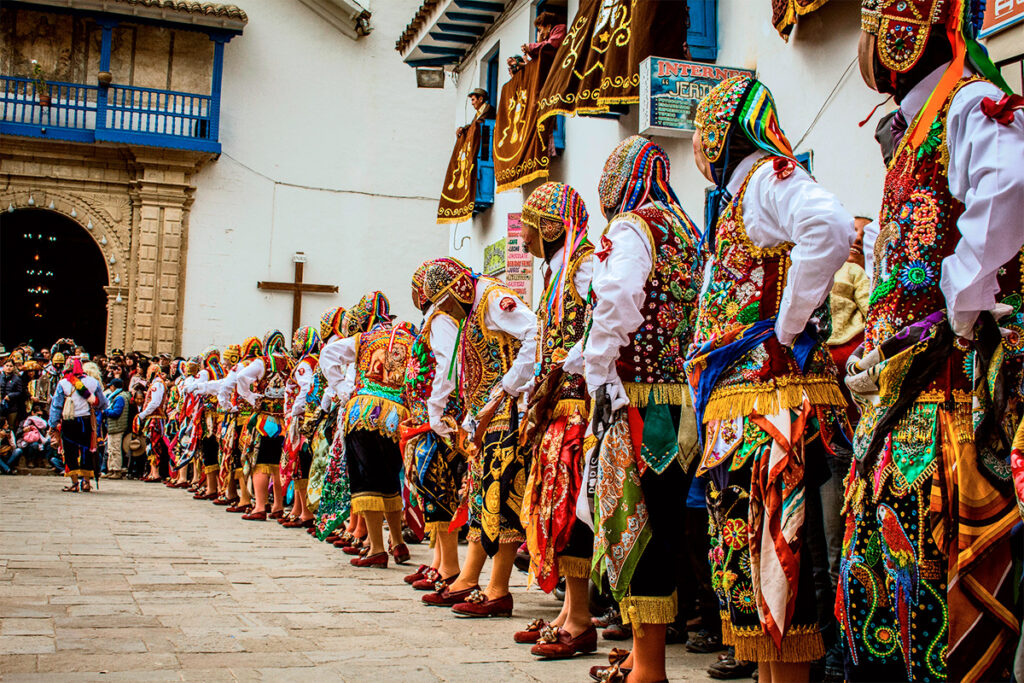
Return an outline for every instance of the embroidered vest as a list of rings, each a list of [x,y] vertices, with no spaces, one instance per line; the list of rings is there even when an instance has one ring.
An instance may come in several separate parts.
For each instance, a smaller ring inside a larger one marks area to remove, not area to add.
[[[376,326],[368,332],[360,334],[357,339],[355,391],[346,408],[346,426],[347,430],[360,429],[376,431],[397,440],[399,424],[409,415],[401,396],[414,337],[406,324],[393,325],[385,324]]]
[[[312,382],[306,396],[306,401],[304,411],[304,415],[306,419],[311,418],[319,408],[325,392],[327,383],[324,375],[319,365],[319,354],[313,354],[308,357],[310,361],[313,373],[313,377]]]
[[[744,225],[743,208],[750,179],[763,165],[773,163],[777,157],[768,156],[756,161],[733,198],[720,215],[715,232],[713,249],[697,316],[694,346],[727,336],[762,320],[778,316],[790,266],[789,254],[794,245],[788,241],[772,247],[759,247],[752,242]],[[839,387],[834,362],[824,344],[818,341],[802,371],[792,352],[773,336],[747,352],[719,377],[706,406],[704,421],[733,419],[757,412],[768,415],[801,405],[805,394],[813,405],[846,405]]]
[[[160,381],[164,388],[164,393],[160,403],[156,409],[150,414],[149,418],[164,419],[167,417],[166,408],[168,401],[168,388],[165,381],[161,380]],[[143,407],[148,406],[152,399],[157,383],[156,381],[151,383],[146,392]]]
[[[430,342],[430,332],[433,322],[438,315],[447,315],[436,310],[425,323],[412,346],[406,370],[405,382],[403,388],[403,398],[409,410],[413,422],[419,425],[430,422],[426,402],[431,397],[434,380],[437,372],[448,373],[449,367],[438,368],[436,358]],[[460,410],[458,392],[453,390],[449,395],[444,414],[450,416],[458,423],[460,419]]]
[[[257,402],[256,410],[260,413],[283,419],[284,411],[284,402],[286,386],[293,367],[291,358],[283,354],[270,356],[263,356],[264,374],[256,383],[255,393],[262,395]]]
[[[238,426],[247,424],[253,412],[253,409],[248,402],[240,398],[236,388],[232,387],[230,395],[230,405],[237,410],[236,417]],[[236,373],[241,371],[246,367],[253,362],[254,358],[241,359],[235,368]]]
[[[649,239],[653,256],[653,265],[645,286],[645,299],[641,309],[644,320],[633,334],[631,340],[622,350],[616,366],[632,405],[645,406],[652,399],[659,403],[682,404],[689,399],[683,364],[686,349],[691,339],[699,286],[693,276],[696,248],[685,235],[681,226],[668,214],[653,206],[647,206],[625,215],[637,220]]]
[[[588,328],[592,311],[590,303],[580,296],[573,282],[582,263],[593,255],[594,248],[588,241],[584,241],[570,258],[563,288],[563,315],[561,321],[557,320],[557,313],[552,305],[549,310],[542,301],[537,310],[538,318],[541,322],[538,332],[538,339],[535,376],[538,383],[549,373],[554,365],[563,362],[571,348],[583,338]],[[556,404],[555,414],[574,405],[582,409],[586,393],[586,385],[583,376],[565,373],[562,377],[557,398],[558,403],[568,402],[564,408]],[[549,286],[556,286],[556,281]]]
[[[475,286],[485,288],[478,304],[470,313],[464,324],[460,346],[460,394],[463,399],[465,409],[473,418],[486,403],[489,395],[495,385],[511,367],[521,344],[519,340],[503,332],[491,330],[484,321],[490,295],[495,291],[499,292],[514,305],[525,306],[524,302],[510,289],[498,281],[488,277],[479,277]]]

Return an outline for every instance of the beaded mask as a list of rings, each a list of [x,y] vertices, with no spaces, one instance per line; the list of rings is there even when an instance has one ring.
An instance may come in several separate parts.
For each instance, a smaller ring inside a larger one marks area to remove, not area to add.
[[[185,371],[188,376],[194,376],[198,373],[202,366],[202,358],[199,356],[195,356],[187,359]]]
[[[320,347],[320,338],[315,329],[311,326],[306,325],[297,329],[293,335],[292,344],[292,355],[300,359],[311,353],[317,352]]]
[[[254,358],[262,354],[263,345],[260,339],[254,336],[252,336],[245,339],[241,345],[240,352],[242,358]]]
[[[390,319],[390,303],[386,296],[380,291],[374,291],[363,296],[358,303],[345,313],[343,324],[343,330],[346,336],[368,331],[375,325]]]
[[[429,260],[422,263],[413,274],[411,283],[412,287],[412,294],[413,302],[417,309],[423,311],[429,302],[424,293],[424,285],[426,273],[431,263]]]
[[[346,310],[342,307],[332,307],[323,313],[320,320],[320,327],[319,336],[322,342],[328,340],[335,335],[342,336],[342,323]]]
[[[701,146],[708,159],[713,163],[718,162],[727,148],[735,126],[744,133],[753,144],[769,154],[794,158],[794,152],[779,124],[775,102],[768,88],[751,76],[743,74],[723,80],[705,96],[698,105],[694,120],[701,137]]]
[[[222,353],[224,362],[233,365],[238,362],[241,355],[241,347],[236,344],[232,344],[225,347],[223,354]]]
[[[475,279],[470,269],[464,264],[453,258],[442,258],[432,261],[425,274],[424,289],[425,296],[433,303],[437,303],[447,294],[451,294],[455,299],[464,304],[471,305],[475,299]]]
[[[280,330],[274,329],[266,333],[264,337],[262,346],[265,355],[269,356],[277,354],[284,353],[286,349],[286,341],[284,335]]]
[[[202,363],[204,368],[208,370],[215,378],[221,378],[224,374],[221,362],[221,356],[220,352],[216,347],[210,346],[202,353]]]
[[[187,365],[186,361],[182,360],[175,360],[170,363],[169,370],[171,377],[174,377],[182,375],[185,373]]]
[[[618,144],[606,161],[599,182],[598,192],[602,207],[609,209],[616,209],[623,204],[627,190],[627,186],[635,186],[639,180],[636,170],[638,163],[643,155],[657,146],[648,139],[638,135],[634,135],[627,138]]]
[[[577,234],[581,229],[585,234],[588,218],[588,214],[582,198],[576,190],[562,183],[547,182],[533,190],[522,206],[522,222],[538,230],[545,241],[553,241],[564,235],[568,227],[570,233]]]
[[[910,71],[920,59],[934,26],[947,23],[950,4],[948,0],[862,0],[861,30],[877,37],[877,55],[882,65],[893,72],[904,73]]]

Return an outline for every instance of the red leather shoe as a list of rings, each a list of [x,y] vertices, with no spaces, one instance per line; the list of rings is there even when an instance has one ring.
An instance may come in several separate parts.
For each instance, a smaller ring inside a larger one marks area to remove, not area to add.
[[[411,557],[410,553],[406,544],[402,543],[391,549],[391,553],[395,560],[395,564],[403,564],[409,561]]]
[[[595,627],[591,626],[574,638],[565,629],[553,629],[549,627],[543,630],[540,640],[531,648],[531,654],[546,659],[564,659],[569,658],[578,653],[594,653],[597,648],[597,632]]]
[[[408,584],[412,584],[424,578],[426,571],[431,568],[426,565],[421,564],[415,572],[404,577],[404,581]]]
[[[371,556],[353,558],[350,562],[351,566],[366,568],[382,568],[386,569],[388,565],[388,553],[382,552]]]
[[[250,511],[250,506],[237,503],[225,508],[225,512],[234,513],[246,513]]]
[[[284,516],[284,510],[278,510],[269,513],[267,518],[275,519],[279,519]]]
[[[294,518],[290,520],[282,523],[282,527],[291,529],[298,528],[303,528],[306,526],[308,526],[307,523],[298,518]],[[306,520],[310,522],[313,520]]]
[[[237,504],[239,500],[237,497],[229,499],[219,497],[213,501],[213,504],[219,506],[232,506]]]
[[[263,512],[250,512],[242,516],[242,520],[255,521],[267,521],[267,514]]]
[[[526,629],[516,632],[513,637],[515,642],[521,644],[534,644],[539,640],[544,629],[551,627],[544,619],[535,619],[528,624]]]
[[[361,545],[359,546],[342,546],[342,552],[349,555],[361,555],[364,549]]]
[[[479,586],[477,585],[470,588],[458,591],[451,592],[448,587],[423,595],[421,599],[423,603],[430,606],[449,607],[462,602],[468,598],[475,591],[479,591]]]
[[[192,497],[198,500],[214,501],[218,498],[218,494],[215,492],[211,493],[197,494]]]
[[[450,585],[458,578],[457,574],[447,578],[448,579],[441,578],[435,569],[430,576],[426,576],[422,579],[413,583],[412,586],[415,590],[432,590],[436,591],[440,588],[445,588]]]
[[[511,617],[513,609],[513,597],[509,594],[494,600],[488,599],[483,591],[477,590],[470,594],[465,601],[452,606],[452,610],[458,617],[471,618],[498,617]]]

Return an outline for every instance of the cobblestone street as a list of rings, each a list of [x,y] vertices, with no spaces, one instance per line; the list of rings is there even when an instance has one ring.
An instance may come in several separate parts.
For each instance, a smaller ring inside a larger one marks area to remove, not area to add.
[[[181,491],[134,481],[101,481],[99,493],[69,494],[60,492],[61,478],[0,477],[0,676],[5,681],[40,680],[221,681],[284,680],[521,681],[586,681],[588,667],[605,662],[611,644],[602,640],[598,655],[560,662],[541,662],[512,642],[512,632],[535,617],[554,618],[560,604],[536,589],[525,589],[525,574],[514,572],[515,614],[511,620],[457,620],[445,610],[423,606],[402,578],[410,569],[393,565],[386,571],[353,569],[339,550],[311,541],[307,534],[271,523],[247,523]],[[669,647],[669,672],[671,680],[705,680],[704,669],[715,657],[687,654],[682,646]],[[412,546],[412,567],[428,559],[428,546]]]

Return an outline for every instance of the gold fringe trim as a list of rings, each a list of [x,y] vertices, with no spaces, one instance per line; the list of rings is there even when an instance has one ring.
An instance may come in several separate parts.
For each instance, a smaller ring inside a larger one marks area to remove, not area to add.
[[[775,386],[752,386],[730,387],[714,392],[705,409],[703,421],[707,423],[716,420],[730,420],[742,417],[746,417],[755,412],[764,415],[773,415],[785,410],[798,407],[802,405],[805,394],[812,405],[846,406],[846,400],[835,380],[828,378],[800,379],[793,381],[783,378],[775,381]]]
[[[575,414],[586,415],[586,401],[579,399],[564,399],[557,402],[553,414],[553,419],[557,419],[563,417],[568,417]]]
[[[217,465],[206,465],[203,469],[204,474],[209,474],[219,472],[221,466]]]
[[[670,596],[645,596],[641,597],[629,595],[625,596],[620,603],[620,613],[624,624],[668,624],[674,621],[678,611],[677,594],[675,590]]]
[[[272,464],[256,464],[252,471],[255,473],[267,474],[272,475],[280,471],[280,465]]]
[[[447,532],[450,521],[436,521],[432,522],[426,522],[424,528],[426,533],[433,535],[439,533]]]
[[[79,469],[77,470],[70,470],[64,474],[67,477],[77,476],[77,477],[86,479],[90,479],[94,476],[94,472],[91,470]]]
[[[735,640],[733,634],[730,615],[728,611],[720,611],[720,615],[722,628],[722,635],[721,639],[723,644],[729,646],[735,646]]]
[[[560,576],[571,578],[589,578],[591,571],[591,558],[575,557],[563,555],[558,558],[558,571]]]
[[[298,488],[304,488],[308,487],[308,477],[303,479],[294,479],[295,486]]]
[[[387,497],[377,494],[353,494],[351,501],[351,514],[361,514],[365,512],[393,512],[402,510],[402,499],[400,495],[395,495]]]
[[[515,530],[500,530],[498,540],[499,544],[520,544],[526,540],[525,535],[523,532]]]
[[[809,662],[825,657],[825,648],[821,634],[817,627],[790,628],[782,640],[782,653],[775,646],[774,641],[759,628],[739,631],[733,628],[730,623],[729,628],[737,660],[760,662]],[[725,625],[723,621],[723,644],[725,641]]]
[[[549,169],[544,167],[523,176],[499,185],[495,189],[495,193],[500,193],[517,188],[533,180],[544,177],[545,179],[549,174]]]
[[[240,467],[233,469],[233,475],[239,479],[244,479],[244,468]]]
[[[688,386],[682,383],[664,384],[649,384],[628,382],[623,384],[632,407],[644,407],[650,403],[692,406],[692,402]]]
[[[469,527],[467,534],[467,542],[474,543],[479,543],[481,540],[481,529],[474,527]]]
[[[472,211],[475,206],[475,202],[470,208],[468,215],[461,216],[444,217],[438,216],[436,220],[436,224],[445,224],[465,222],[472,219]]]

